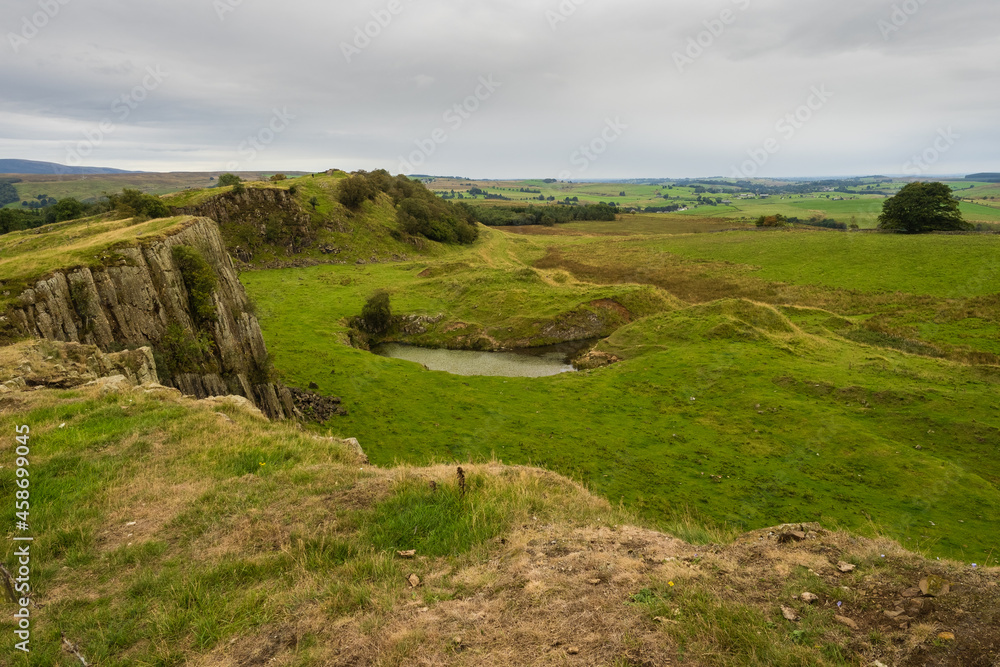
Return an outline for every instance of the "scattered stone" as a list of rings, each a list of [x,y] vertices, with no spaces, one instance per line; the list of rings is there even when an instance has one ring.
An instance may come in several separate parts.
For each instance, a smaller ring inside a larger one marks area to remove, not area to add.
[[[314,382],[310,382],[309,385],[309,389],[312,390],[316,390],[320,389],[318,384]]]
[[[840,615],[835,615],[834,618],[835,621],[853,630],[858,630],[859,628],[857,623],[851,619]]]
[[[222,419],[224,421],[231,424],[234,424],[235,422],[232,418],[225,414],[220,412],[215,412],[215,415]]]
[[[886,610],[883,612],[885,616],[891,620],[896,620],[904,614],[904,610],[899,609],[892,611]]]
[[[345,445],[356,455],[361,463],[368,465],[370,462],[359,442],[356,438],[347,438],[340,441]]]
[[[592,579],[588,581],[589,584],[595,586],[599,585],[602,581],[599,579]]]
[[[913,587],[905,590],[899,594],[904,598],[912,598],[920,596],[923,593],[919,587]]]
[[[421,581],[419,577],[415,574],[410,574],[407,579],[407,580],[412,588],[415,588],[420,585]]]
[[[454,636],[452,639],[452,644],[458,647],[461,647],[463,643],[463,638],[460,636]]]
[[[954,634],[950,632],[942,632],[938,634],[938,639],[942,641],[955,641],[956,638]]]
[[[416,550],[406,550],[404,551],[397,551],[398,556],[409,559],[414,558],[416,554]]]
[[[923,595],[931,597],[938,597],[946,595],[950,592],[950,582],[936,575],[932,575],[921,580],[919,584],[919,589]]]
[[[789,531],[779,535],[778,539],[778,543],[786,543],[794,541],[797,542],[802,541],[806,539],[806,533],[801,531]]]
[[[837,565],[839,571],[843,573],[849,573],[855,570],[856,566],[852,564],[847,563],[843,561],[839,561]]]
[[[819,601],[819,596],[816,595],[810,592],[805,592],[799,597],[804,601],[810,604]]]
[[[786,606],[781,606],[782,616],[787,620],[793,622],[797,622],[800,618],[794,609],[790,608]]]
[[[83,386],[94,386],[99,388],[101,395],[105,395],[115,393],[122,393],[130,389],[134,386],[132,382],[127,379],[124,375],[113,375],[115,376],[103,377],[88,383]]]
[[[580,649],[578,647],[572,646],[567,648],[567,654],[570,655],[577,655],[580,653]]]
[[[342,398],[323,396],[310,391],[289,387],[293,402],[296,408],[309,420],[322,423],[327,421],[336,416],[345,416],[349,413],[342,405]],[[311,389],[315,383],[311,383]]]

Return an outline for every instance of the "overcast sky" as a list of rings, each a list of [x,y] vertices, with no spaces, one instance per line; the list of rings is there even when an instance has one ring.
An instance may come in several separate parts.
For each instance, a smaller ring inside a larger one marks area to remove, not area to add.
[[[0,6],[0,157],[158,171],[375,169],[484,178],[530,177],[563,179],[756,175],[941,174],[1000,171],[1000,4],[995,0],[518,0],[133,0],[4,0]]]

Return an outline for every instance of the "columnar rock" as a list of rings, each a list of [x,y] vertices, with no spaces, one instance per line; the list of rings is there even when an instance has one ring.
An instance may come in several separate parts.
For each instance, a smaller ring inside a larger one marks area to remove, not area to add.
[[[219,373],[201,375],[183,374],[173,380],[178,389],[201,398],[226,393],[245,396],[258,404],[272,419],[286,417],[277,388],[267,385],[253,386],[267,363],[267,352],[259,324],[235,271],[216,224],[210,219],[194,218],[178,227],[176,232],[138,246],[118,248],[104,254],[104,267],[58,270],[24,291],[9,317],[23,334],[45,339],[92,344],[107,352],[123,347],[158,346],[172,323],[190,332],[197,329],[189,304],[189,296],[173,254],[174,246],[185,245],[198,249],[217,275],[217,285],[212,295],[217,320],[209,324],[216,344],[215,355]]]

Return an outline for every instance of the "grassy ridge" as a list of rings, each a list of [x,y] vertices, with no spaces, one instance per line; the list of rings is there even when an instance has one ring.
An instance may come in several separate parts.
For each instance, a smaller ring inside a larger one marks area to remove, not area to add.
[[[691,509],[706,520],[751,528],[788,520],[818,520],[865,531],[871,518],[897,539],[935,554],[974,559],[987,557],[994,540],[990,522],[998,520],[1000,472],[990,460],[999,422],[995,376],[970,367],[858,345],[833,333],[851,321],[812,311],[792,316],[738,301],[736,306],[676,310],[637,321],[616,333],[606,345],[628,361],[599,371],[537,379],[457,377],[426,371],[414,364],[377,357],[342,345],[343,319],[359,312],[362,301],[376,286],[394,289],[397,312],[470,314],[497,307],[497,317],[540,317],[551,298],[590,296],[595,288],[569,280],[563,286],[537,282],[533,298],[516,302],[516,312],[503,312],[513,284],[497,280],[485,257],[506,257],[508,280],[516,279],[518,260],[537,258],[552,242],[592,260],[606,253],[620,263],[649,262],[645,240],[627,243],[572,237],[529,239],[493,232],[487,242],[497,245],[477,263],[473,249],[436,264],[323,268],[246,274],[243,279],[260,306],[265,335],[277,365],[292,384],[318,383],[322,392],[343,396],[352,414],[337,424],[359,436],[379,463],[500,458],[508,462],[538,464],[574,477],[607,498],[624,501],[655,522]],[[463,264],[455,279],[418,279],[428,267],[446,274],[455,263]],[[670,245],[708,236],[654,241]],[[483,285],[485,292],[469,294],[469,285]]]
[[[132,219],[104,221],[94,219],[52,224],[38,229],[10,233],[0,236],[0,282],[9,295],[0,294],[0,311],[1,313],[30,281],[56,269],[100,265],[104,260],[102,254],[118,245],[140,242],[157,237],[189,220],[189,217],[160,218],[133,225]]]

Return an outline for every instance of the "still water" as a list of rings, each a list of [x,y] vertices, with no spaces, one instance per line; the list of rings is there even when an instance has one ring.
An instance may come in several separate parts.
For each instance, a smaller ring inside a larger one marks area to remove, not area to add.
[[[371,350],[378,355],[420,363],[431,370],[448,372],[452,374],[470,376],[541,377],[576,371],[569,361],[576,353],[591,346],[594,341],[587,341],[507,352],[493,352],[435,349],[396,344],[384,344]]]

